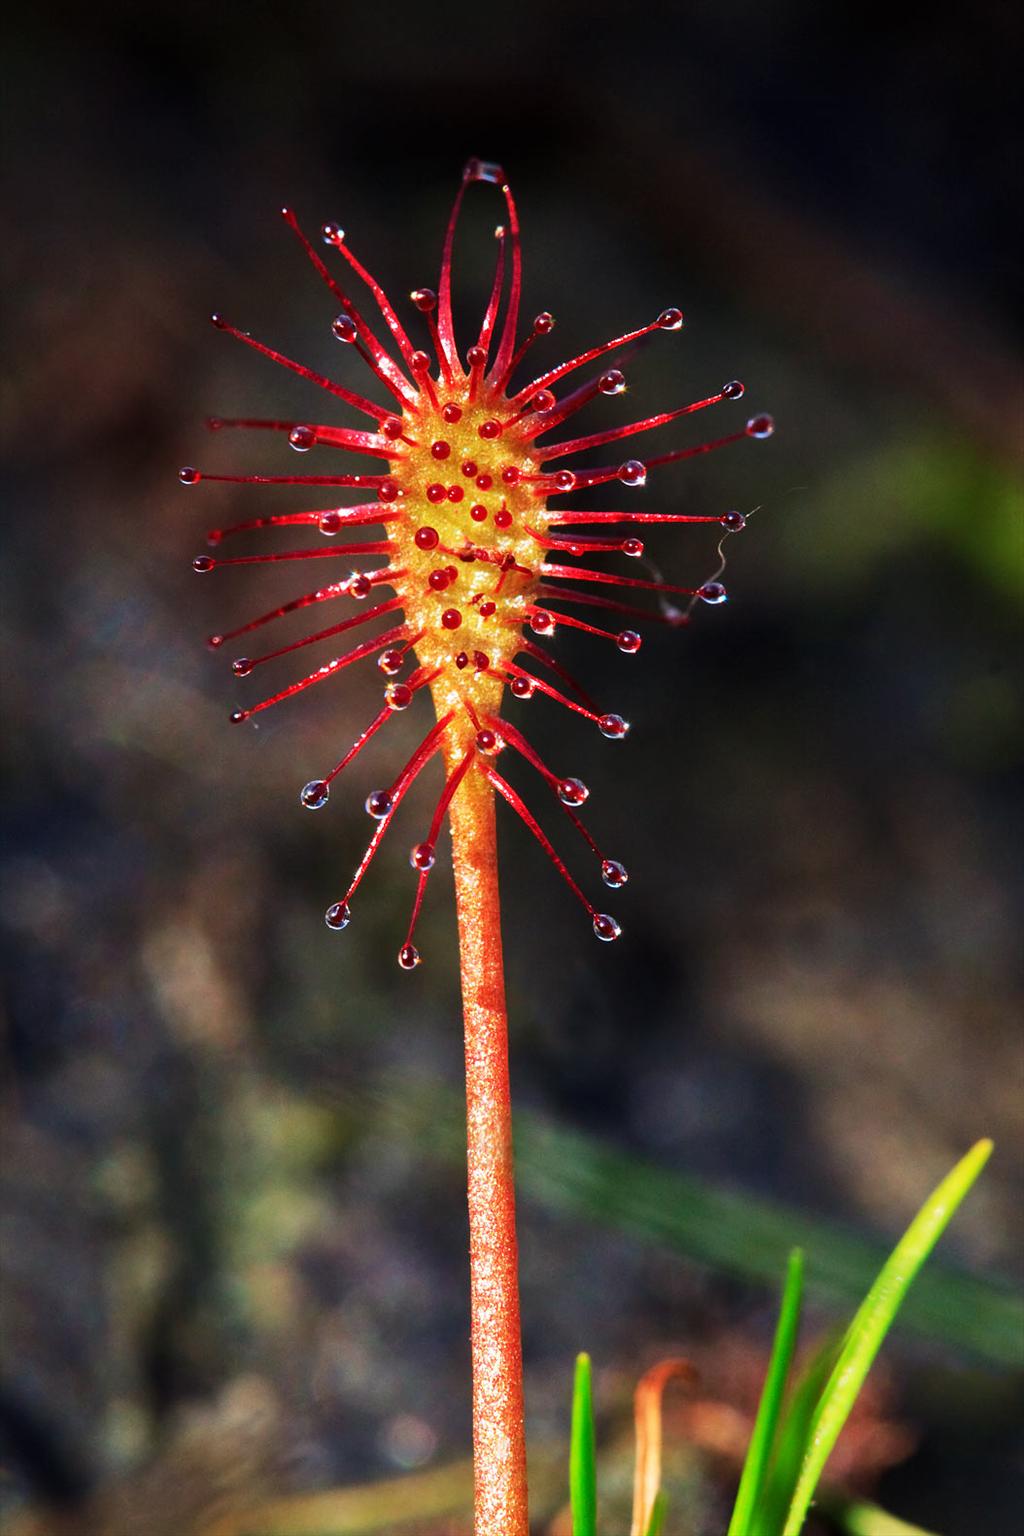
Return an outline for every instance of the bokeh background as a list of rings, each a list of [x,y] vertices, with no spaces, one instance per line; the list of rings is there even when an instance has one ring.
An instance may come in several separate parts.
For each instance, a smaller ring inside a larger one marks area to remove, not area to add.
[[[235,731],[226,717],[249,693],[202,639],[302,588],[285,572],[191,573],[208,525],[306,504],[299,494],[178,486],[178,464],[289,470],[274,445],[206,438],[207,414],[310,415],[315,392],[209,329],[211,308],[359,388],[358,361],[330,339],[331,305],[275,212],[287,200],[312,228],[332,217],[396,296],[434,279],[448,203],[468,154],[501,160],[515,182],[526,232],[526,314],[549,307],[559,320],[542,365],[678,302],[689,322],[630,366],[631,404],[666,409],[739,374],[778,434],[653,476],[637,505],[704,513],[761,509],[729,547],[730,602],[627,659],[581,637],[564,655],[635,728],[618,748],[539,701],[519,708],[544,753],[592,785],[592,827],[633,876],[615,906],[625,938],[604,949],[521,828],[501,820],[515,1094],[521,1109],[523,1297],[531,1434],[537,1450],[538,1531],[557,1515],[572,1354],[587,1346],[597,1359],[608,1530],[623,1530],[632,1381],[667,1349],[692,1354],[705,1380],[698,1402],[672,1411],[674,1531],[720,1532],[787,1244],[802,1237],[811,1255],[813,1333],[843,1321],[887,1240],[972,1138],[993,1134],[998,1152],[891,1345],[841,1468],[889,1509],[950,1535],[1011,1530],[1021,1341],[1003,1284],[1020,1276],[1019,821],[1020,374],[1012,325],[1015,8],[723,0],[596,9],[590,4],[119,4],[22,6],[6,28],[5,431],[9,474],[4,591],[3,1349],[0,1502],[9,1529],[180,1534],[263,1499],[373,1483],[362,1517],[342,1498],[316,1529],[466,1531],[458,1506],[469,1428],[465,1222],[459,1149],[460,1026],[450,877],[441,859],[420,933],[426,963],[410,977],[394,965],[413,885],[406,858],[434,783],[401,820],[341,937],[320,920],[364,846],[366,791],[390,777],[404,743],[377,743],[316,818],[299,809],[297,788],[333,763],[376,708],[379,676],[353,673]],[[484,300],[498,199],[486,188],[471,198],[458,257],[467,316]],[[680,529],[648,541],[669,579],[700,582],[715,565],[710,531]],[[403,1474],[417,1525],[400,1526],[390,1482]]]

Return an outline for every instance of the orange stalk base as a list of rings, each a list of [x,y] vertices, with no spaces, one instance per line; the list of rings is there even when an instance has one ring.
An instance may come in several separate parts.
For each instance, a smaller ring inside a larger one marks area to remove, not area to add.
[[[499,905],[494,791],[481,774],[468,774],[454,796],[450,811],[460,947],[461,982],[464,1008],[467,1111],[468,1204],[470,1237],[475,1536],[528,1536],[527,1486],[507,1026]]]

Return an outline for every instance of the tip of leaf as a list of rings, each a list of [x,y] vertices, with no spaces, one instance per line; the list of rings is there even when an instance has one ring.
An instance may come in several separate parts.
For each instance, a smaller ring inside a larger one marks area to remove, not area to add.
[[[596,1536],[597,1514],[596,1459],[591,1380],[591,1362],[588,1354],[582,1352],[576,1357],[573,1392],[570,1449],[570,1495],[573,1536]]]

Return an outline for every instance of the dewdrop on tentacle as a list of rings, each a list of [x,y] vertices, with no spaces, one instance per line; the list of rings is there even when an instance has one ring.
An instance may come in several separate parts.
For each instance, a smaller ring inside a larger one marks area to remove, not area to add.
[[[505,713],[515,701],[546,700],[581,718],[611,742],[624,741],[631,729],[624,715],[596,703],[556,656],[561,629],[579,630],[628,657],[640,651],[642,622],[679,625],[700,605],[721,606],[724,538],[743,530],[744,514],[686,515],[645,510],[644,490],[652,471],[748,437],[761,441],[773,433],[772,418],[759,414],[711,439],[642,458],[611,449],[607,466],[563,462],[741,398],[745,387],[736,379],[696,401],[626,424],[574,437],[565,424],[595,398],[620,399],[628,381],[608,355],[645,338],[683,328],[682,310],[664,307],[655,318],[519,383],[527,354],[555,328],[550,312],[520,324],[522,269],[518,211],[501,167],[475,159],[466,166],[444,240],[438,286],[412,288],[409,329],[335,223],[323,224],[319,249],[306,237],[290,208],[281,213],[331,297],[324,323],[348,365],[357,353],[367,369],[372,398],[297,362],[216,314],[213,326],[332,397],[331,415],[354,412],[363,424],[215,417],[207,425],[220,436],[232,429],[278,432],[315,472],[257,476],[182,468],[181,483],[222,482],[297,487],[333,505],[273,512],[209,532],[213,554],[196,557],[193,569],[204,575],[228,566],[341,559],[342,574],[210,638],[212,649],[251,636],[232,668],[240,679],[307,647],[334,642],[310,671],[229,717],[241,723],[362,661],[376,660],[383,684],[380,710],[329,771],[309,779],[298,794],[302,808],[321,811],[329,802],[334,781],[385,726],[429,691],[437,718],[393,778],[365,799],[375,830],[346,890],[325,912],[328,928],[347,928],[358,888],[407,791],[436,754],[444,761],[445,781],[430,822],[412,845],[409,861],[417,880],[411,919],[397,961],[407,971],[421,963],[413,935],[450,803],[466,774],[481,774],[525,823],[589,916],[596,937],[607,942],[620,936],[619,922],[592,903],[518,792],[496,767],[502,752],[523,757],[580,834],[606,888],[621,889],[629,879],[624,865],[603,852],[578,814],[590,791],[575,775],[551,770]],[[492,183],[504,200],[493,284],[478,330],[457,340],[452,320],[453,242],[465,194],[474,183]],[[662,581],[633,528],[683,522],[718,526],[720,564],[708,580],[688,587]],[[318,535],[320,544],[223,556],[221,547],[255,531]],[[256,639],[266,627],[308,608],[308,632],[264,650]],[[588,492],[607,485],[622,492],[621,511],[587,508]],[[372,323],[348,293],[353,277],[369,293]],[[371,461],[367,468],[334,468],[336,450]]]

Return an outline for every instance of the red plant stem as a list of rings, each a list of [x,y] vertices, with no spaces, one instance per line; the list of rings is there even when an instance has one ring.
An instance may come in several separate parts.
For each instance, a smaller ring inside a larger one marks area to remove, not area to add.
[[[450,806],[465,1027],[473,1407],[475,1536],[528,1536],[527,1486],[507,1022],[500,922],[494,791],[482,774],[470,772],[459,787]]]

